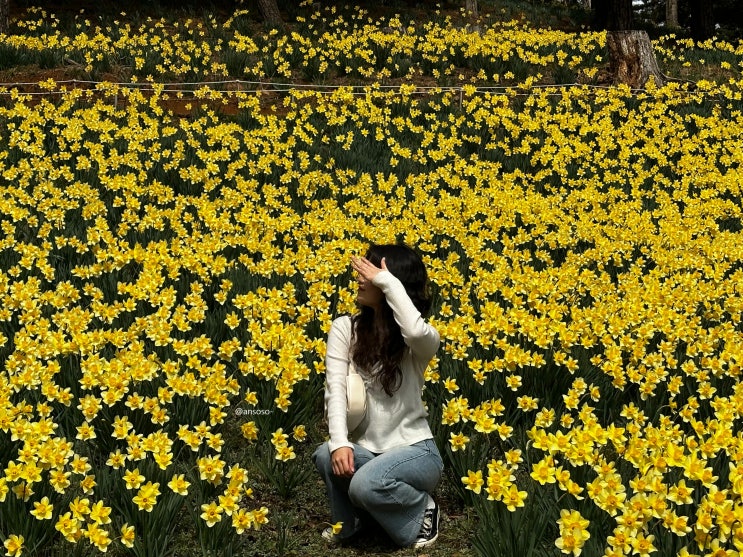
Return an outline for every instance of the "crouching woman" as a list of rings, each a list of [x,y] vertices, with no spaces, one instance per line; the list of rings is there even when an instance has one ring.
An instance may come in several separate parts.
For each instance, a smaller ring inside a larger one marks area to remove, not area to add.
[[[342,530],[335,535],[329,527],[322,535],[332,542],[347,540],[358,532],[371,520],[376,521],[399,546],[424,547],[434,542],[438,536],[439,508],[431,495],[440,480],[443,464],[429,426],[422,398],[425,369],[438,350],[440,338],[436,329],[425,320],[431,302],[427,292],[427,272],[421,257],[412,249],[403,245],[371,245],[365,257],[352,257],[352,266],[358,276],[357,313],[339,317],[333,321],[327,340],[325,398],[330,439],[315,450],[313,460],[326,485],[332,521],[342,523]],[[347,431],[346,380],[350,365],[363,377],[367,393],[366,415],[355,431]]]

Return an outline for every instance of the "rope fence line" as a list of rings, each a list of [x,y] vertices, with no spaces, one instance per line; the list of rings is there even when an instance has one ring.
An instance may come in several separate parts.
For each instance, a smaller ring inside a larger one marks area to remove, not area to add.
[[[229,80],[190,82],[115,82],[71,79],[73,80],[54,81],[55,86],[74,85],[70,90],[27,91],[17,92],[18,87],[44,87],[42,82],[28,82],[0,83],[0,96],[20,95],[45,96],[70,94],[81,86],[95,86],[94,91],[103,91],[107,88],[176,94],[195,94],[207,89],[206,93],[232,94],[239,93],[287,93],[297,90],[314,91],[321,94],[333,94],[339,90],[346,89],[353,95],[362,96],[374,91],[387,91],[399,94],[427,94],[441,92],[450,92],[459,93],[461,102],[465,92],[479,94],[492,94],[510,96],[532,96],[538,94],[537,91],[562,90],[577,88],[592,90],[611,90],[616,86],[572,83],[540,85],[476,86],[465,85],[459,86],[437,86],[409,84],[395,85],[340,85],[298,84],[264,81]],[[675,94],[698,95],[706,96],[712,92],[699,91],[677,90]],[[241,89],[212,88],[216,85],[224,87],[228,85],[238,85]],[[632,94],[647,93],[647,89],[630,89]],[[403,88],[415,88],[404,93]],[[561,95],[555,92],[548,95]],[[242,89],[243,85],[249,88]]]
[[[366,89],[370,88],[379,89],[398,89],[406,85],[383,85],[379,84],[369,85],[339,85],[305,84],[300,83],[292,84],[281,82],[241,80],[239,79],[190,82],[160,82],[146,81],[138,82],[134,81],[126,82],[120,82],[70,79],[72,80],[54,80],[55,84],[60,85],[69,84],[112,85],[137,88],[143,86],[157,87],[210,85],[239,84],[262,86],[289,86],[299,89],[303,88],[308,89],[316,88],[321,89]],[[599,88],[609,88],[609,86],[589,85],[584,85],[576,83],[568,83],[564,84],[542,85],[533,87],[562,87],[583,86]],[[0,87],[11,86],[39,86],[44,81],[33,81],[31,82],[0,83]],[[411,84],[417,88],[424,89],[462,89],[467,86],[419,86]],[[480,87],[477,89],[498,89],[505,90],[519,86],[517,84],[512,86],[498,86]]]
[[[178,101],[189,102],[195,100],[216,101],[208,95],[283,94],[299,90],[312,91],[324,95],[331,95],[342,89],[347,89],[352,96],[364,96],[375,91],[384,91],[398,95],[425,95],[448,92],[458,94],[458,107],[463,108],[465,91],[469,97],[474,94],[524,98],[536,96],[561,97],[567,89],[580,88],[590,92],[609,91],[617,86],[572,83],[558,84],[518,84],[505,86],[436,86],[411,84],[391,85],[372,84],[368,85],[331,85],[252,81],[238,79],[194,82],[118,82],[72,79],[52,82],[55,87],[73,85],[71,89],[35,91],[18,91],[16,87],[48,87],[49,81],[6,83],[0,83],[0,98],[14,95],[32,97],[65,96],[81,90],[81,86],[89,86],[83,90],[103,94],[113,89],[113,105],[116,110],[119,106],[119,91],[138,91],[147,93],[174,94],[179,96]],[[722,103],[723,99],[712,91],[675,90],[675,96],[700,96],[716,104]],[[642,93],[648,93],[648,89],[629,89],[631,95],[636,96]],[[182,98],[186,94],[191,95],[204,94],[204,99]],[[238,89],[214,88],[214,85],[223,87],[231,85]]]
[[[329,85],[237,80],[206,81],[196,82],[117,82],[80,80],[74,79],[53,82],[58,86],[71,84],[76,85],[110,86],[114,88],[167,93],[196,93],[205,87],[209,87],[209,92],[220,93],[231,93],[240,92],[249,93],[278,92],[290,92],[294,90],[312,90],[324,94],[332,94],[341,89],[349,89],[353,95],[364,95],[371,91],[377,90],[396,91],[401,94],[404,87],[415,87],[409,94],[437,92],[464,92],[467,86],[428,86],[411,84],[407,85]],[[511,91],[525,88],[522,84],[521,85],[497,86],[475,87],[474,92],[507,94]],[[588,85],[574,83],[549,85],[534,85],[529,88],[560,88],[585,87],[600,89],[610,89],[610,86]],[[14,83],[0,83],[0,89],[23,87],[40,87],[42,82],[18,82]],[[73,89],[60,91],[23,92],[22,94],[50,95],[71,93]],[[248,89],[216,89],[209,86],[216,85],[230,85],[249,86]],[[13,91],[0,91],[4,95],[10,95]]]

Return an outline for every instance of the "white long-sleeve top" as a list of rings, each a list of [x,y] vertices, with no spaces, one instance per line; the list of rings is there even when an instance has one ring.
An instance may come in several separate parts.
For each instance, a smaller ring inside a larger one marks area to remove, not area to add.
[[[329,448],[331,452],[341,447],[352,447],[352,441],[375,453],[382,453],[397,447],[410,445],[432,437],[422,399],[422,390],[424,383],[424,371],[439,348],[440,336],[436,329],[426,322],[407,294],[401,282],[388,271],[380,271],[371,282],[381,289],[399,327],[407,347],[400,365],[402,376],[400,388],[390,397],[384,391],[379,382],[358,370],[363,377],[367,390],[367,412],[364,421],[350,437],[347,430],[346,415],[346,379],[351,358],[352,318],[347,315],[336,318],[332,323],[327,342],[326,361],[326,384],[325,399],[330,435]]]

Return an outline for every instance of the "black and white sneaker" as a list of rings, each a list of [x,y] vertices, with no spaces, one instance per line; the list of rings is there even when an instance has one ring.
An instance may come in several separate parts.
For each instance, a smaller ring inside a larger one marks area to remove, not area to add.
[[[433,506],[426,509],[424,515],[422,526],[417,538],[412,547],[415,548],[420,548],[425,547],[435,542],[438,536],[439,524],[439,505],[434,501]]]
[[[341,539],[339,535],[334,533],[332,527],[328,527],[323,530],[321,536],[327,541],[331,544],[336,545],[341,543]]]

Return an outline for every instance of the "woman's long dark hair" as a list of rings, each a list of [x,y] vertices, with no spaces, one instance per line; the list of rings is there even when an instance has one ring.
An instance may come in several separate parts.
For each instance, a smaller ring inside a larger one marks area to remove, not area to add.
[[[378,316],[371,307],[361,306],[359,313],[353,316],[353,341],[352,359],[357,368],[373,375],[380,383],[385,392],[390,396],[400,387],[402,380],[402,372],[400,366],[406,346],[398,324],[389,305],[383,299]],[[379,268],[383,257],[389,271],[401,281],[410,299],[424,317],[430,311],[431,301],[427,288],[428,277],[426,269],[421,257],[415,250],[403,244],[371,245],[365,257]]]

